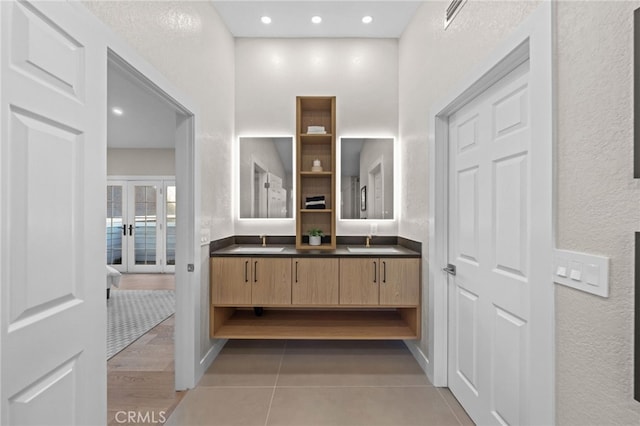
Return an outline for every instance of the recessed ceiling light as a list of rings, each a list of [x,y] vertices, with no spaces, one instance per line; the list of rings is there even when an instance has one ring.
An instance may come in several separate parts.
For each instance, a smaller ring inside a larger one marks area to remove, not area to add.
[[[112,109],[112,113],[115,115],[119,116],[123,115],[123,110],[121,108],[117,107],[113,107]]]
[[[362,18],[362,22],[366,24],[368,24],[372,22],[373,20],[374,19],[370,16],[365,16]]]
[[[314,24],[318,24],[322,22],[322,18],[319,16],[313,16],[311,19],[311,20]]]
[[[261,18],[261,22],[264,24],[270,24],[272,20],[271,19],[269,16],[262,16]]]

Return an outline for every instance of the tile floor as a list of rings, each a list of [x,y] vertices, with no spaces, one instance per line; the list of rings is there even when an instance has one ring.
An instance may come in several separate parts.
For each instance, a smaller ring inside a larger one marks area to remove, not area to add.
[[[268,425],[316,426],[327,425],[337,426],[378,425],[401,426],[436,425],[474,425],[448,389],[433,387],[403,343],[392,341],[252,341],[230,340],[195,389],[189,391],[165,424],[174,426],[199,425],[231,426]]]

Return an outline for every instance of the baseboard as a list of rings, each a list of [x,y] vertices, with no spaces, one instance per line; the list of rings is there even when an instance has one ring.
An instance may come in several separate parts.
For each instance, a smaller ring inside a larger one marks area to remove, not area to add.
[[[197,374],[198,379],[197,382],[198,382],[217,357],[229,339],[217,339],[214,343],[204,356],[200,361],[198,375]]]
[[[416,343],[415,341],[405,340],[404,342],[407,347],[412,354],[427,377],[433,384],[433,377],[431,377],[430,368],[430,362],[428,358],[421,349]]]

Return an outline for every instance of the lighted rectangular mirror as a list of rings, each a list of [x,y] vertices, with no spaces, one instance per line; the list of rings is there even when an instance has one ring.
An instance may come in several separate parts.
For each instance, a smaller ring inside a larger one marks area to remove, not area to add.
[[[394,219],[394,138],[340,138],[341,152],[341,189],[341,219]]]
[[[240,218],[293,218],[292,202],[293,190],[293,137],[239,137],[239,188]]]

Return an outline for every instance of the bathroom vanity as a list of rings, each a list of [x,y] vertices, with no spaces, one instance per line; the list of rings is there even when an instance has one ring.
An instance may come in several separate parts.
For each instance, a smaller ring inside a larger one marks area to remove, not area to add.
[[[335,250],[310,251],[296,249],[294,244],[280,244],[264,247],[257,245],[238,244],[235,237],[231,237],[222,242],[212,243],[210,266],[211,305],[210,334],[212,338],[273,339],[415,339],[420,337],[420,284],[421,254],[403,245],[394,237],[384,237],[393,244],[365,246],[361,245],[338,245]]]

